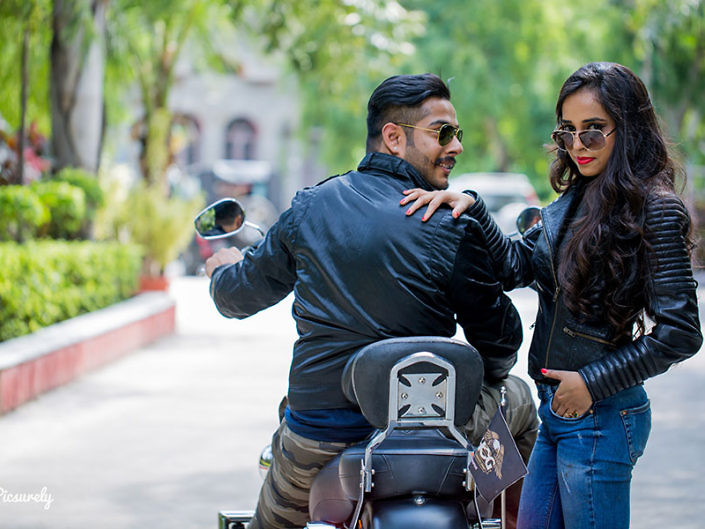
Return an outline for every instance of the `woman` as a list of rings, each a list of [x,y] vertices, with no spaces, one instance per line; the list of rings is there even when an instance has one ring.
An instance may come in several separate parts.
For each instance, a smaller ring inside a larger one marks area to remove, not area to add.
[[[523,487],[518,528],[629,528],[629,491],[633,466],[644,450],[650,430],[650,404],[642,384],[648,378],[665,372],[670,366],[695,354],[702,344],[694,279],[690,264],[689,215],[674,190],[675,166],[669,155],[645,86],[627,67],[612,63],[589,63],[578,70],[563,84],[556,106],[557,126],[552,135],[557,153],[551,167],[550,182],[560,197],[542,210],[542,220],[515,243],[504,237],[491,219],[481,199],[470,193],[407,191],[402,206],[417,198],[407,214],[428,203],[425,219],[442,203],[452,205],[454,217],[466,209],[483,227],[497,273],[507,290],[535,282],[540,302],[529,354],[529,373],[536,382],[541,403],[539,413],[542,423]],[[654,326],[647,330],[646,315]]]

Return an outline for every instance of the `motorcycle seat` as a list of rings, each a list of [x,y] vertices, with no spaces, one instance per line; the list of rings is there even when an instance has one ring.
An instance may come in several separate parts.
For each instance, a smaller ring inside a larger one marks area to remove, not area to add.
[[[468,499],[468,494],[463,484],[466,478],[464,471],[468,462],[468,450],[464,448],[454,439],[449,439],[438,429],[426,429],[422,430],[396,430],[372,452],[373,486],[370,499],[384,499],[412,494],[422,494],[459,499]],[[364,457],[366,442],[349,448],[341,454],[338,469],[338,476],[343,490],[350,500],[356,500],[360,492],[360,479],[361,462]]]

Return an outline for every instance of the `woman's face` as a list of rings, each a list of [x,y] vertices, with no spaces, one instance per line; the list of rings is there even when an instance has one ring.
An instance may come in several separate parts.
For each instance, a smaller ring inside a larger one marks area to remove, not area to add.
[[[616,126],[613,119],[609,116],[600,102],[595,89],[583,88],[565,98],[563,103],[560,129],[575,132],[572,146],[566,145],[566,149],[582,175],[586,177],[594,177],[600,175],[606,167],[614,146],[617,132],[612,133]],[[584,146],[577,133],[586,130],[599,130],[606,136],[605,145],[598,150],[589,150]]]

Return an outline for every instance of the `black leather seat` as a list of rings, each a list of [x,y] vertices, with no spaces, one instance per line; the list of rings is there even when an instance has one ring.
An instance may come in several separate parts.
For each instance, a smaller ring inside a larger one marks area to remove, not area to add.
[[[392,433],[372,454],[373,481],[374,485],[369,497],[376,500],[412,494],[422,494],[464,499],[469,496],[463,485],[465,478],[463,470],[467,465],[469,452],[456,441],[449,439],[437,430],[403,430]],[[341,454],[338,471],[343,490],[349,499],[357,499],[359,495],[361,461],[364,457],[365,444],[361,444],[347,450]]]
[[[339,476],[339,467],[340,455],[324,466],[316,476],[309,494],[309,516],[312,521],[324,521],[336,524],[343,524],[352,516],[355,504],[344,491]]]

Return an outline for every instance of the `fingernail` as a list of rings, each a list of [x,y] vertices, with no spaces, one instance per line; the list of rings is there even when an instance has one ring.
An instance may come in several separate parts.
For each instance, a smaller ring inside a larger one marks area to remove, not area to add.
[[[427,219],[427,217],[425,216],[421,219],[424,223]]]
[[[452,215],[454,218],[458,218],[459,215],[457,211],[456,213],[455,210],[452,214]]]
[[[546,374],[548,372],[547,369],[543,368],[542,367],[541,372],[542,374]]]
[[[407,216],[412,214],[411,210],[410,209],[406,211],[406,214]]]

